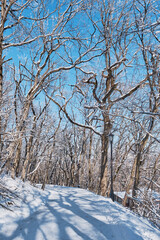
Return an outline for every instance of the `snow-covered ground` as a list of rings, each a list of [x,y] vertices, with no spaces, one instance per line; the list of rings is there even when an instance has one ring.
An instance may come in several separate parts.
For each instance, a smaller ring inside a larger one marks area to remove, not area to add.
[[[129,210],[110,200],[92,193],[83,189],[54,186],[48,185],[44,191],[43,191],[37,187],[33,187],[28,183],[24,183],[18,179],[14,180],[4,175],[0,180],[0,184],[4,185],[12,191],[6,195],[11,195],[7,200],[1,197],[0,199],[0,203],[11,209],[13,211],[10,211],[0,206],[0,240],[80,240],[160,240],[160,231],[149,223],[146,219],[141,218],[133,214]]]

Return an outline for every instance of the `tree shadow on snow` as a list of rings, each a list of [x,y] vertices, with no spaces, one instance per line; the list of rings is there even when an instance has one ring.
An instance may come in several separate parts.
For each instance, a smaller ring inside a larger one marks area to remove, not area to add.
[[[78,200],[73,198],[73,193],[65,197],[60,196],[60,200],[55,200],[59,206],[62,210],[63,214],[55,210],[51,205],[47,204],[47,206],[51,213],[55,215],[59,223],[62,223],[59,225],[60,233],[60,240],[63,239],[67,240],[70,239],[66,231],[65,235],[64,233],[66,228],[69,227],[73,229],[81,239],[88,240],[92,239],[99,240],[119,240],[121,239],[126,240],[130,239],[131,240],[144,240],[140,235],[136,234],[134,230],[132,225],[124,222],[120,222],[113,223],[112,220],[110,224],[103,221],[106,218],[105,215],[107,212],[101,217],[101,210],[100,213],[96,207],[97,203],[95,201],[90,200],[90,205],[95,211],[85,209],[85,211],[81,208],[84,207],[75,202]],[[101,203],[101,206],[106,209],[109,203],[105,201],[99,201],[98,203]],[[116,211],[112,211],[115,219],[119,218],[119,213],[115,210]],[[97,214],[102,219],[101,221],[97,218]],[[80,222],[82,222],[83,229],[81,229]],[[94,216],[90,215],[94,212]],[[110,204],[112,207],[113,209],[113,204]],[[87,229],[89,225],[90,230]],[[78,215],[78,221],[76,220]],[[107,210],[110,211],[111,208]],[[61,232],[63,234],[61,237]],[[86,230],[85,227],[83,227],[86,226]]]
[[[115,205],[115,210],[116,211],[112,211],[112,218],[110,223],[106,222],[107,213],[110,214],[111,208],[113,209],[113,205],[105,201],[101,200],[96,202],[91,200],[87,199],[87,205],[84,204],[86,200],[84,195],[83,200],[80,196],[76,197],[76,191],[75,196],[69,192],[65,194],[65,196],[58,192],[60,198],[56,199],[50,199],[45,203],[45,207],[39,209],[34,213],[28,217],[22,220],[16,221],[17,227],[10,237],[5,236],[4,234],[0,233],[0,240],[12,240],[16,239],[31,240],[76,240],[80,239],[87,240],[121,240],[119,239],[128,240],[144,240],[133,228],[132,224],[124,221],[118,222],[119,217],[118,210]],[[49,224],[50,228],[45,228],[46,225]],[[102,217],[102,209],[104,209],[104,213]],[[98,203],[99,208],[95,207]],[[106,209],[108,205],[110,209]]]

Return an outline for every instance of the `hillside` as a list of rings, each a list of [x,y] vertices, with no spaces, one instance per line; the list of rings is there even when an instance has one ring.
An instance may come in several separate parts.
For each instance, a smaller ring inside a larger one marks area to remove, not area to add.
[[[34,187],[28,183],[24,183],[18,179],[14,180],[7,176],[3,176],[0,180],[0,188],[1,192],[0,199],[1,208],[0,225],[0,240],[81,240],[160,240],[160,231],[153,226],[146,220],[135,215],[128,210],[117,203],[113,203],[111,200],[94,194],[88,191],[78,188],[72,188],[48,185],[44,191],[40,190],[40,186]],[[4,190],[3,186],[5,186],[8,190]]]

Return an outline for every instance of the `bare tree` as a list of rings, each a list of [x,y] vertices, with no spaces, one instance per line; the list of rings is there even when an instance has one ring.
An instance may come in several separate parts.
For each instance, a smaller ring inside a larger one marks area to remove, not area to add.
[[[85,104],[85,108],[89,109],[89,115],[90,119],[93,119],[92,124],[87,124],[89,125],[79,123],[73,120],[67,110],[67,105],[70,100],[66,100],[63,106],[56,100],[48,96],[52,101],[58,105],[60,109],[64,112],[66,116],[73,124],[90,129],[101,136],[101,154],[102,152],[101,161],[100,193],[105,196],[107,191],[110,191],[107,188],[108,156],[107,158],[109,148],[108,137],[111,131],[114,131],[114,117],[112,117],[114,110],[114,106],[117,106],[117,103],[123,101],[141,87],[144,82],[146,82],[147,78],[145,78],[124,90],[124,72],[128,70],[128,74],[129,72],[128,68],[135,57],[130,54],[129,48],[135,35],[130,33],[132,28],[132,22],[131,17],[133,12],[131,6],[127,1],[118,3],[115,1],[99,1],[97,2],[89,2],[84,6],[86,15],[91,26],[90,37],[87,41],[88,45],[85,43],[88,48],[88,58],[85,59],[80,66],[75,66],[77,74],[77,82],[75,86],[74,94],[77,92],[85,97],[92,96],[92,102],[89,106]],[[95,121],[100,123],[102,132],[99,132],[96,128]],[[99,52],[99,56],[94,54],[95,48],[91,47],[96,45]],[[88,91],[86,96],[83,90],[88,84]],[[102,62],[97,69],[93,66],[100,61]],[[96,56],[97,62],[93,60]],[[63,100],[65,98],[62,93]]]
[[[61,70],[68,70],[74,67],[79,58],[73,63],[65,59],[59,54],[62,50],[66,48],[67,41],[68,41],[72,38],[68,36],[68,33],[65,29],[69,23],[76,14],[78,10],[78,5],[77,1],[64,3],[59,2],[49,14],[43,6],[43,11],[39,11],[41,6],[41,2],[28,1],[23,4],[18,8],[18,4],[14,2],[8,6],[4,4],[4,8],[7,7],[6,13],[9,13],[11,11],[11,15],[15,16],[16,13],[16,22],[13,27],[18,25],[20,27],[22,26],[26,37],[24,39],[19,36],[16,31],[15,38],[17,37],[17,43],[13,42],[12,39],[7,39],[7,43],[3,43],[3,49],[11,47],[21,46],[26,44],[33,43],[30,47],[30,57],[32,60],[32,65],[27,62],[21,62],[19,69],[20,75],[18,80],[15,79],[16,85],[16,92],[18,93],[20,86],[21,85],[25,84],[27,91],[23,97],[23,106],[20,118],[16,125],[17,127],[17,133],[18,137],[16,142],[17,148],[16,154],[12,170],[12,177],[18,174],[18,166],[19,166],[22,143],[23,133],[25,129],[25,123],[31,108],[32,102],[41,92],[44,86],[45,85],[49,84],[48,87],[57,78],[58,74]],[[32,7],[36,7],[36,11],[34,13],[31,17],[26,17],[22,16],[23,10],[26,8],[30,9],[31,13],[32,13]],[[52,31],[50,31],[50,27],[45,24],[50,20],[53,24],[52,27]],[[29,33],[24,30],[31,21],[31,24]],[[39,45],[35,45],[35,41],[39,41]],[[53,12],[55,19],[51,18]],[[17,116],[16,106],[15,108],[15,115]],[[25,22],[23,25],[23,19]],[[6,29],[10,28],[8,26]],[[14,11],[14,15],[12,13]],[[15,103],[16,105],[16,98]]]
[[[127,192],[124,199],[124,205],[126,204],[127,198],[127,194],[129,194],[131,187],[133,191],[133,197],[137,196],[136,195],[136,190],[138,189],[140,178],[140,170],[142,167],[142,157],[144,150],[147,145],[148,141],[152,141],[154,138],[158,143],[159,141],[155,133],[154,137],[152,133],[158,122],[157,116],[156,115],[159,110],[159,54],[155,46],[160,43],[156,40],[154,36],[156,33],[159,25],[156,20],[158,16],[154,16],[153,10],[156,6],[149,1],[144,1],[140,3],[136,1],[134,3],[135,24],[137,35],[137,44],[140,46],[142,59],[140,56],[140,58],[144,65],[144,69],[143,74],[145,73],[147,78],[146,85],[143,89],[145,95],[144,96],[139,105],[136,102],[136,106],[132,107],[132,111],[136,116],[137,121],[139,126],[138,129],[139,135],[137,143],[137,151],[132,169],[131,176],[130,180],[127,187]],[[153,19],[156,21],[152,24]]]

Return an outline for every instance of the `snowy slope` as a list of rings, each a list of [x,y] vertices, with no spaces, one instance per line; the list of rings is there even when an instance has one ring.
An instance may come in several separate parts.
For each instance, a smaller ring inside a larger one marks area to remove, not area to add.
[[[0,240],[80,240],[156,240],[160,240],[160,231],[151,225],[147,220],[138,217],[125,208],[116,203],[112,203],[109,199],[96,195],[88,191],[81,189],[56,186],[47,186],[45,192],[32,186],[28,183],[22,183],[19,179],[13,180],[10,178],[5,176],[0,180],[0,184],[7,186],[9,189],[17,194],[6,201],[1,197],[0,202],[8,207],[13,211],[6,210],[0,206],[1,213],[0,218]]]

